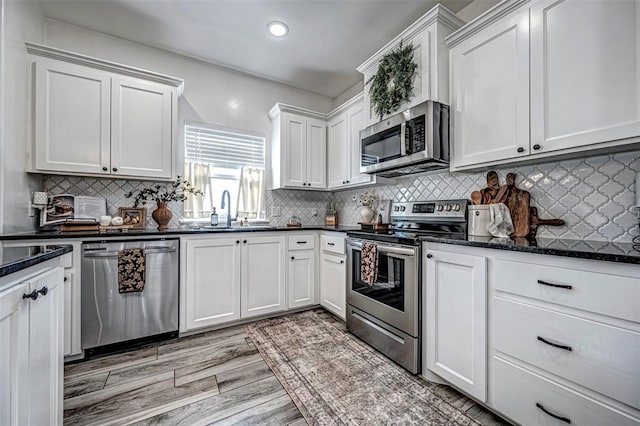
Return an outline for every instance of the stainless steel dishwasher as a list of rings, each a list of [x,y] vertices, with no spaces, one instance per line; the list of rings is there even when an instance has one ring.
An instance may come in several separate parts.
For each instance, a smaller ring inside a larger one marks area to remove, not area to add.
[[[81,323],[82,348],[90,353],[97,347],[178,331],[179,259],[179,242],[176,238],[164,240],[132,240],[101,242],[89,242],[82,245],[81,309],[82,325]],[[121,249],[144,249],[145,263],[145,284],[142,292],[120,293],[118,283],[118,254]]]

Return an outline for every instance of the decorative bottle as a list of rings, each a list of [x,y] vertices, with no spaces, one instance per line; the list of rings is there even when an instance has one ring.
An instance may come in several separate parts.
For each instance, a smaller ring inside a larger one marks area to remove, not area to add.
[[[211,226],[218,226],[218,214],[216,213],[216,209],[217,208],[213,207],[213,211],[211,215]]]

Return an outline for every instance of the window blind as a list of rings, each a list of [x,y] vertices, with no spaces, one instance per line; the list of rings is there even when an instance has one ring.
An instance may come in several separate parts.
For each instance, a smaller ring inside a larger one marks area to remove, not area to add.
[[[185,125],[185,159],[194,161],[207,163],[215,167],[231,169],[238,169],[244,166],[265,167],[265,141],[263,137],[192,125]]]

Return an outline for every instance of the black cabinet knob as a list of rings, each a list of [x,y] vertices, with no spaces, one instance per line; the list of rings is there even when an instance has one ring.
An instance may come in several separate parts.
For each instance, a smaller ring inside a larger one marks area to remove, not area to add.
[[[44,286],[39,290],[38,291],[42,296],[46,296],[48,293],[48,288],[45,286]]]
[[[430,259],[434,256],[432,254],[428,254],[425,256],[429,259]]]
[[[115,167],[113,168],[112,169],[113,172],[117,172],[118,169]]]
[[[520,153],[524,152],[524,148],[522,147],[518,147],[517,150],[518,153]]]
[[[534,146],[533,144],[533,149],[535,150],[539,150],[541,149],[541,145],[537,144],[535,144]]]
[[[105,165],[105,167],[102,167],[103,172],[104,171],[108,171],[108,169]]]
[[[238,240],[236,240],[236,244],[239,244],[241,242]]]
[[[247,240],[243,240],[243,243],[246,244],[247,242]]]
[[[65,276],[63,280],[65,282],[69,281],[68,280],[68,277]]]
[[[31,293],[27,294],[23,294],[22,298],[25,299],[29,299],[36,300],[38,297],[38,292],[37,290],[33,290]]]
[[[345,262],[346,261],[342,260],[341,259],[340,264],[344,264]]]
[[[295,260],[295,257],[293,256],[291,256],[291,260]]]

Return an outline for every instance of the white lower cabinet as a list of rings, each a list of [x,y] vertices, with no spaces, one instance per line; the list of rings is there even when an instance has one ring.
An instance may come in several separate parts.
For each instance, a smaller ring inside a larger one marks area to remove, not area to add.
[[[288,308],[299,308],[315,304],[315,292],[316,256],[314,251],[305,250],[307,251],[289,252],[288,269]]]
[[[321,283],[320,287],[321,299],[320,304],[327,309],[343,319],[346,319],[346,255],[336,255],[323,253],[321,256]]]
[[[486,402],[487,380],[486,344],[487,310],[486,296],[487,292],[487,259],[482,256],[463,255],[455,252],[436,250],[426,246],[425,251],[426,303],[424,308],[426,320],[426,357],[428,369],[482,402]]]
[[[182,332],[224,323],[239,319],[280,311],[286,309],[285,252],[285,237],[280,235],[270,236],[260,236],[253,234],[236,234],[232,236],[215,236],[188,238],[181,238],[181,304],[180,331]]]
[[[245,235],[242,239],[241,310],[241,317],[246,318],[286,310],[286,291],[285,236],[261,236]]]
[[[0,292],[0,396],[0,425],[62,425],[63,405],[63,311],[64,295],[62,266],[48,267],[34,266],[32,275],[20,280],[15,285],[1,286],[8,289]]]

